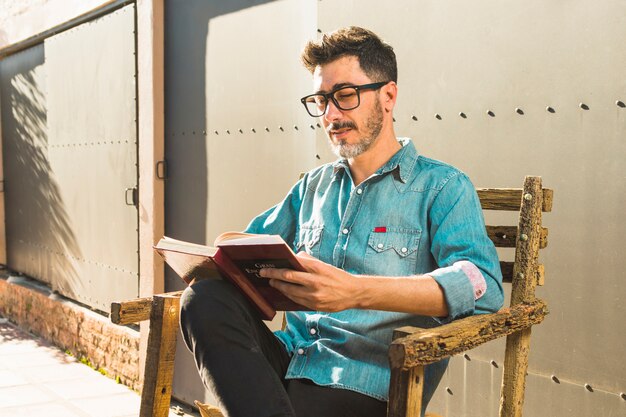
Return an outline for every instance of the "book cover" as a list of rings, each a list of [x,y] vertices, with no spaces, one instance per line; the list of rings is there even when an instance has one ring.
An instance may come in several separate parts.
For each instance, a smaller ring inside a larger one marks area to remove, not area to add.
[[[304,269],[293,252],[279,235],[253,235],[231,232],[220,235],[215,241],[216,248],[173,239],[166,237],[162,238],[154,248],[162,256],[167,264],[189,285],[193,279],[214,279],[222,277],[229,280],[257,307],[263,319],[271,320],[278,311],[308,310],[303,306],[299,305],[274,288],[269,285],[269,280],[258,275],[260,268],[286,268],[303,271]]]

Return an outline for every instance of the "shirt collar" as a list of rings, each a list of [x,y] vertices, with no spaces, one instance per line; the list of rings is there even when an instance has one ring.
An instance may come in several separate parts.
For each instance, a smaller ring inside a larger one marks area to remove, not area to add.
[[[404,184],[410,176],[413,170],[418,157],[417,151],[411,140],[407,138],[398,138],[398,142],[401,144],[402,148],[395,153],[383,166],[376,171],[375,175],[382,175],[397,170],[398,174],[395,178]],[[333,172],[335,175],[342,170],[349,171],[349,165],[347,159],[337,159],[332,165],[333,167]]]

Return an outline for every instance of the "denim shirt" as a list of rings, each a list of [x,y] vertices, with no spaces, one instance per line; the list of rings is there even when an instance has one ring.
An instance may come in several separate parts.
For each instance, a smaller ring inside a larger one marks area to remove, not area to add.
[[[402,147],[384,166],[357,187],[353,183],[347,161],[341,160],[316,168],[305,175],[290,191],[283,201],[252,220],[246,231],[253,233],[279,234],[293,246],[294,251],[304,251],[321,260],[356,275],[407,276],[426,274],[434,278],[443,290],[449,313],[448,317],[438,318],[383,311],[353,309],[334,313],[314,311],[288,312],[286,329],[275,333],[292,356],[285,378],[307,378],[319,385],[349,389],[384,401],[388,399],[390,371],[388,360],[388,350],[394,328],[409,325],[428,328],[465,316],[497,311],[503,304],[502,281],[498,258],[494,246],[486,234],[482,210],[474,187],[465,174],[451,166],[419,155],[410,139],[399,139]],[[428,401],[448,363],[444,362],[426,366],[424,401]],[[483,287],[475,285],[475,277],[468,276],[468,269],[458,267],[460,260],[474,267]]]

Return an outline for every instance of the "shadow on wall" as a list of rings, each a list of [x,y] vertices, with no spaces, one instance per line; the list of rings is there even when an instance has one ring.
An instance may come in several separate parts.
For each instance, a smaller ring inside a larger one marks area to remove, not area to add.
[[[37,45],[19,53],[3,58],[0,62],[0,93],[2,113],[2,136],[5,188],[5,210],[7,253],[7,263],[10,268],[23,272],[49,284],[55,289],[60,286],[74,288],[79,276],[73,261],[82,257],[67,214],[59,187],[52,172],[48,156],[47,124],[44,73],[44,45]],[[66,285],[58,280],[70,281]]]
[[[209,128],[207,118],[208,111],[207,104],[210,91],[206,91],[207,63],[206,55],[210,21],[217,17],[274,1],[270,0],[233,0],[226,2],[218,0],[167,0],[165,6],[165,154],[169,166],[165,194],[165,235],[198,243],[206,242],[208,200],[207,132]],[[183,285],[179,278],[168,268],[166,272],[166,290],[179,289]],[[234,69],[244,76],[246,71],[254,71],[254,68]],[[241,36],[251,36],[257,28],[251,28]],[[233,50],[233,54],[246,52]]]

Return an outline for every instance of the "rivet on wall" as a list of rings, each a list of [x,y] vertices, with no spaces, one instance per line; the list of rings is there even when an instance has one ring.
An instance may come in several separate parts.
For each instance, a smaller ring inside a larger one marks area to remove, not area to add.
[[[256,132],[255,128],[251,128],[251,132],[253,133],[257,133]]]
[[[316,124],[318,128],[322,128],[321,127],[320,123],[318,123]]]
[[[413,121],[417,121],[419,119],[414,115],[413,114],[412,119]]]
[[[230,129],[229,131],[227,128],[226,133],[230,135],[231,131],[230,133]]]
[[[594,392],[593,387],[589,384],[584,384],[585,389],[590,392]]]
[[[552,107],[548,106],[547,108],[546,106],[546,111],[548,111],[550,113],[555,113],[555,109]]]
[[[443,120],[442,119],[441,115],[437,114],[436,113],[434,117],[439,120]]]
[[[316,154],[316,159],[319,159],[317,160],[321,159],[320,155],[318,154]]]
[[[618,99],[615,103],[618,107],[625,108],[626,106],[626,105],[623,101],[619,100]]]
[[[490,363],[493,367],[498,368],[499,368],[499,367],[496,361],[495,360],[491,360]]]
[[[589,110],[589,106],[584,103],[580,102],[582,103],[579,103],[579,107],[584,110]]]
[[[491,110],[489,110],[485,113],[491,117],[495,117],[495,113]]]
[[[558,384],[560,384],[560,380],[559,379],[556,375],[552,375],[551,377],[552,381]]]
[[[393,119],[393,122],[396,122],[395,116]]]
[[[313,131],[315,128],[316,127],[312,124],[311,123],[310,127]]]
[[[284,128],[281,126],[279,126],[279,130],[282,132],[284,132]]]
[[[626,401],[626,393],[622,392],[619,394],[622,399]]]
[[[270,132],[269,126],[268,128],[266,125],[265,130],[266,132]]]
[[[214,130],[214,133],[217,135],[219,135],[219,132],[216,130]],[[203,133],[206,135],[206,132]]]
[[[296,125],[294,125],[294,130],[298,130],[298,126]]]
[[[460,112],[459,115],[460,117],[466,119],[467,117],[467,116],[464,112]]]
[[[241,128],[237,130],[239,131],[239,133],[243,134],[243,130]]]
[[[469,355],[468,354],[464,354],[463,356],[467,361],[471,361],[471,359]]]
[[[446,387],[446,392],[450,395],[454,395],[453,392],[450,387]]]
[[[520,115],[524,115],[524,111],[520,108],[519,107],[514,110]]]

